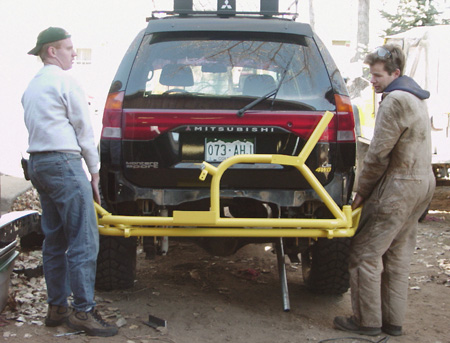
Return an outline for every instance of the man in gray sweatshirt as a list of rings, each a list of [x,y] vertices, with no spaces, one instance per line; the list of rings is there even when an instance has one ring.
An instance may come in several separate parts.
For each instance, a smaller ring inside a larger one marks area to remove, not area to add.
[[[90,119],[86,96],[79,84],[66,71],[71,69],[76,54],[69,34],[61,28],[51,27],[39,33],[36,45],[28,54],[40,56],[44,66],[30,82],[22,98],[25,123],[29,133],[29,146],[27,151],[30,155],[28,170],[32,183],[40,195],[42,211],[41,224],[45,238],[43,246],[43,262],[48,298],[49,309],[44,323],[48,326],[56,326],[66,323],[73,329],[85,331],[89,335],[106,337],[117,334],[118,328],[103,321],[95,309],[94,292],[97,256],[99,248],[99,237],[93,199],[100,203],[98,166],[99,160]],[[82,165],[82,157],[86,163],[91,177],[90,183]],[[68,306],[68,296],[73,295],[72,308]]]

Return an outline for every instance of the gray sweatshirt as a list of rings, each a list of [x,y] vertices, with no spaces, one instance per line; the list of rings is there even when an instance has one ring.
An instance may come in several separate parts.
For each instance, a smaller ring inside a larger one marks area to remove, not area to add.
[[[23,95],[22,100],[24,111],[24,120],[29,133],[29,144],[28,153],[53,151],[75,153],[81,153],[91,174],[98,172],[99,161],[98,152],[96,148],[92,126],[90,120],[86,95],[78,83],[73,77],[56,65],[45,65],[31,81]]]

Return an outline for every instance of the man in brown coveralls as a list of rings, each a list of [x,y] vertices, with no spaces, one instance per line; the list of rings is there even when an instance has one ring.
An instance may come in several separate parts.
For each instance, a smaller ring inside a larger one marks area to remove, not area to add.
[[[384,45],[367,55],[364,62],[370,66],[371,81],[377,93],[382,93],[382,98],[376,119],[374,135],[360,173],[357,191],[352,207],[356,208],[364,204],[359,226],[351,245],[349,268],[353,317],[335,317],[334,324],[337,329],[355,333],[375,336],[383,332],[396,336],[401,335],[406,308],[410,259],[415,248],[418,220],[430,203],[435,187],[435,180],[431,166],[431,128],[425,99],[429,98],[429,92],[424,90],[410,77],[402,75],[405,62],[405,57],[400,47],[393,45]]]

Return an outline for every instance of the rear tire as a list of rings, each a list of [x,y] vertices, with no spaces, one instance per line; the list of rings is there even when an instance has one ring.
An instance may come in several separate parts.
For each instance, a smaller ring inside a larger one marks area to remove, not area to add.
[[[349,238],[336,238],[332,239],[318,238],[305,252],[301,253],[301,258],[303,277],[305,283],[308,289],[314,293],[336,295],[345,293],[349,288],[349,274],[348,267],[350,240]]]
[[[108,291],[119,289],[125,289],[133,287],[136,274],[136,257],[137,237],[132,237],[128,238],[111,236],[100,236],[100,249],[97,261],[96,289]]]

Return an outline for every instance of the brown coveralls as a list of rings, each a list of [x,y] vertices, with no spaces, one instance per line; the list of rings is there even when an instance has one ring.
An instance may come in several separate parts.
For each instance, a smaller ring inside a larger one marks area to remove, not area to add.
[[[410,260],[415,248],[418,220],[429,204],[434,193],[435,181],[431,166],[431,128],[426,103],[408,92],[396,90],[390,93],[385,93],[377,114],[374,137],[368,150],[358,182],[358,192],[365,200],[358,231],[352,240],[349,269],[350,274],[351,297],[354,316],[360,326],[378,328],[385,324],[401,326],[405,317]]]

